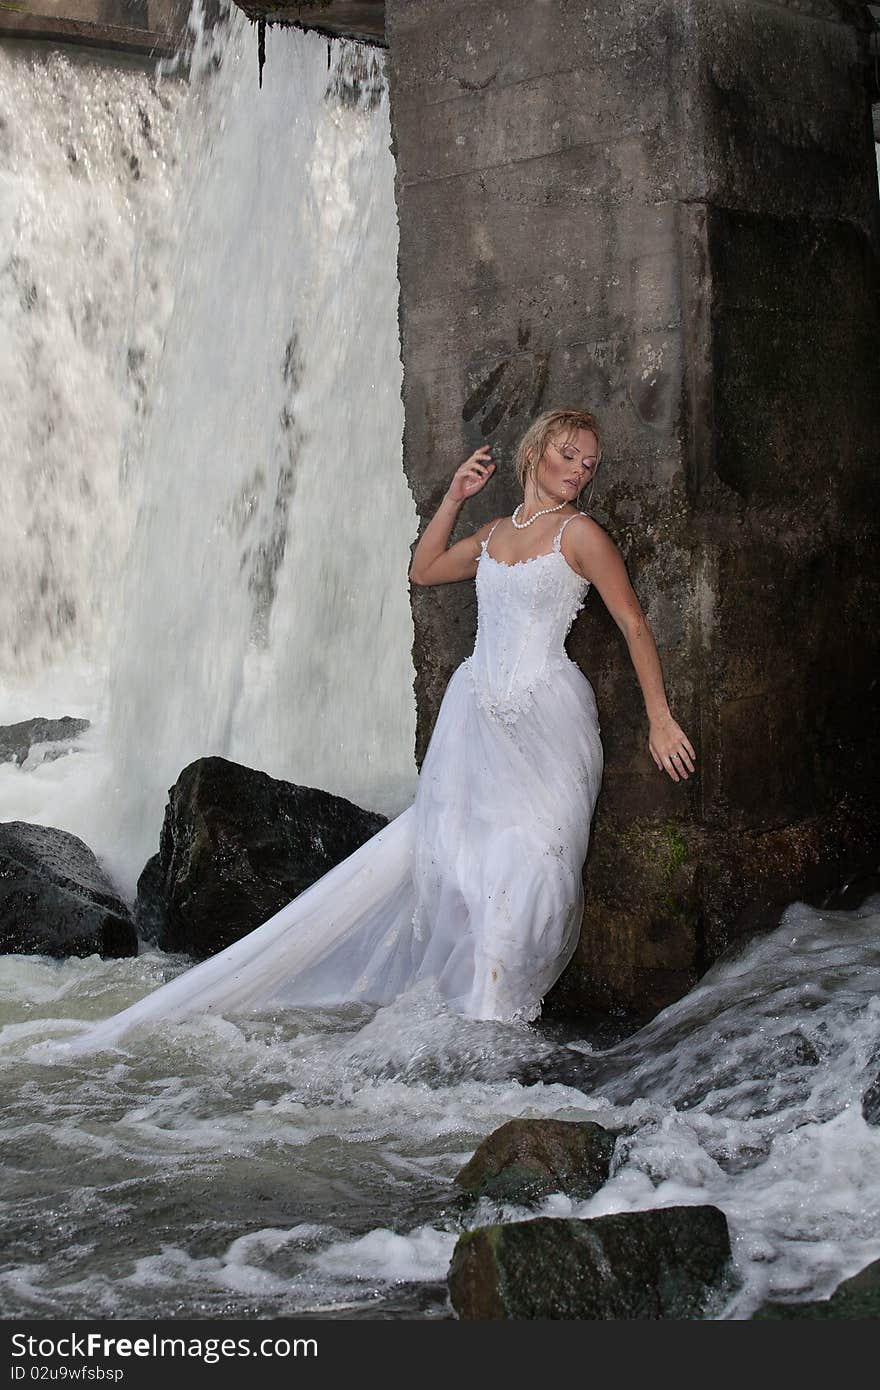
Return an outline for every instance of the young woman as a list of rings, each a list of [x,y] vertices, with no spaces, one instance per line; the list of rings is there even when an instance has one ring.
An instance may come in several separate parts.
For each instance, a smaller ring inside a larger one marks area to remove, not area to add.
[[[458,469],[439,508],[416,548],[410,573],[411,581],[424,586],[475,578],[484,543],[498,529],[493,547],[494,557],[508,564],[525,563],[555,548],[551,539],[558,529],[563,557],[578,576],[596,588],[624,636],[641,686],[649,720],[649,750],[659,769],[678,782],[694,771],[695,750],[669,711],[658,654],[651,630],[629,580],[620,552],[604,530],[575,506],[583,487],[590,482],[590,498],[602,453],[595,418],[588,412],[555,410],[538,417],[521,441],[517,453],[516,472],[525,497],[511,518],[498,518],[447,550],[448,539],[463,503],[482,489],[492,475],[491,446],[482,446]],[[582,519],[561,543],[568,519],[576,515]],[[541,519],[551,513],[559,513],[555,523]]]
[[[524,495],[511,517],[499,517],[450,547],[448,540],[462,505],[488,484],[495,468],[488,445],[477,450],[458,470],[414,552],[410,578],[421,586],[476,579],[479,620],[474,650],[450,678],[422,766],[414,802],[367,843],[245,937],[64,1046],[76,1052],[112,1045],[134,1026],[206,1011],[219,1012],[363,1001],[382,1005],[418,983],[429,982],[452,1009],[475,1019],[532,1021],[576,946],[583,910],[582,872],[604,763],[595,698],[590,682],[566,655],[563,642],[592,584],[624,634],[643,693],[649,722],[649,748],[657,766],[677,782],[694,772],[694,748],[669,711],[656,645],[617,548],[600,526],[575,506],[582,489],[594,480],[602,455],[596,418],[583,410],[554,410],[536,419],[518,445],[516,470]]]

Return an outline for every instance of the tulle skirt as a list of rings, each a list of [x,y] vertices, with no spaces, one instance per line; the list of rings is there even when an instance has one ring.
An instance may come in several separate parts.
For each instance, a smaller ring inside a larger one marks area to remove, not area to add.
[[[451,1008],[477,1019],[531,1020],[539,1015],[542,997],[562,972],[577,943],[583,908],[582,871],[604,766],[594,689],[574,663],[563,656],[535,688],[525,709],[507,722],[486,711],[477,699],[464,662],[449,681],[421,771],[414,803],[346,859],[243,938],[67,1044],[74,1051],[112,1045],[134,1026],[206,1012],[227,1014],[301,1005],[336,1005],[354,1001],[384,1005],[422,980],[432,980]]]

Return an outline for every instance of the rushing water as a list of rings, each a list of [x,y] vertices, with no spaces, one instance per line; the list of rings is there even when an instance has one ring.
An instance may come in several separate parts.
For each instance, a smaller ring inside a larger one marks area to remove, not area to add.
[[[880,1254],[880,1128],[865,1123],[859,1098],[880,1067],[880,896],[853,912],[822,912],[794,902],[775,931],[711,971],[693,992],[634,1035],[604,1050],[527,1026],[471,1022],[450,1014],[428,990],[416,990],[385,1008],[299,1011],[237,1019],[204,1018],[132,1034],[123,1048],[74,1063],[47,1065],[34,1045],[122,1007],[181,968],[182,961],[153,952],[125,961],[5,958],[0,973],[4,1267],[0,1308],[2,1316],[284,1316],[330,1312],[342,1317],[449,1317],[444,1279],[455,1240],[464,1226],[528,1213],[484,1202],[467,1216],[456,1204],[453,1178],[480,1138],[512,1116],[587,1118],[630,1131],[617,1144],[610,1181],[588,1203],[553,1195],[538,1210],[541,1214],[585,1216],[683,1203],[715,1202],[728,1217],[740,1286],[722,1316],[745,1318],[763,1297],[818,1297]]]
[[[32,756],[24,768],[0,765],[0,815],[56,825],[82,836],[130,895],[146,859],[155,851],[168,787],[192,758],[216,753],[289,780],[320,786],[391,814],[408,803],[415,782],[412,632],[406,577],[417,515],[402,470],[401,366],[397,319],[396,220],[387,89],[379,59],[357,46],[291,30],[272,31],[261,90],[257,85],[255,32],[237,8],[206,32],[195,7],[186,70],[158,74],[62,50],[0,49],[0,206],[9,235],[0,260],[0,317],[9,330],[0,349],[0,488],[0,721],[82,714],[94,722],[71,758]]]
[[[0,766],[0,814],[73,829],[98,851],[128,891],[157,839],[166,788],[189,758],[215,752],[394,811],[412,784],[411,634],[404,576],[416,518],[403,479],[392,163],[385,82],[336,45],[292,31],[271,31],[262,89],[257,88],[253,32],[236,10],[208,34],[194,9],[188,62],[153,76],[135,64],[25,46],[0,48],[0,209],[9,232],[0,267],[3,544],[0,554],[0,720],[84,713],[94,724],[71,757],[37,748],[22,767]],[[714,1202],[728,1214],[740,1283],[723,1316],[744,1318],[763,1297],[818,1297],[880,1253],[880,1130],[865,1123],[859,1098],[880,1069],[880,898],[851,913],[790,905],[776,931],[712,971],[690,995],[635,1035],[606,1048],[553,1028],[465,1022],[421,989],[388,1006],[192,1021],[132,1035],[121,1050],[51,1065],[35,1045],[120,1009],[187,965],[153,950],[123,962],[0,956],[2,1316],[449,1317],[444,1278],[455,1239],[465,1225],[526,1214],[485,1204],[464,1215],[452,1179],[481,1137],[513,1115],[589,1118],[622,1129],[609,1182],[589,1203],[551,1196],[539,1212],[585,1216],[685,1202]]]

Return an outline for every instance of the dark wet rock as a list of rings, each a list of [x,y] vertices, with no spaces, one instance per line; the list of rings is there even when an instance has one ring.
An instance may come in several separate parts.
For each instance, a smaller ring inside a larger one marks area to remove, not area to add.
[[[880,1073],[864,1092],[861,1102],[862,1115],[867,1123],[872,1126],[880,1126]]]
[[[454,1180],[470,1200],[482,1197],[525,1205],[538,1201],[553,1192],[562,1192],[585,1200],[599,1190],[608,1179],[616,1135],[594,1122],[573,1122],[548,1119],[512,1119],[487,1136]]]
[[[25,761],[33,745],[43,743],[57,745],[51,749],[47,749],[45,755],[47,761],[65,755],[79,736],[89,728],[90,720],[65,716],[57,719],[37,717],[0,727],[0,763],[10,761],[20,765]]]
[[[138,954],[138,942],[131,914],[88,846],[76,836],[55,828],[14,821],[0,824],[0,951],[7,953],[45,954],[58,958],[96,954],[106,957],[132,956]]]
[[[148,862],[139,879],[135,917],[164,950],[186,952],[200,959],[213,955],[256,928],[386,825],[387,818],[326,792],[289,783],[219,757],[207,757],[187,765],[169,792],[157,858]]]
[[[604,1013],[587,1009],[576,1015],[544,1009],[539,1026],[540,1035],[549,1045],[542,1055],[527,1061],[517,1070],[517,1079],[524,1085],[559,1084],[590,1092],[595,1084],[597,1065],[605,1065],[599,1054],[616,1049],[642,1027],[643,1022],[635,1012],[617,1009]]]
[[[821,1058],[816,1048],[810,1039],[799,1030],[795,1030],[776,1040],[773,1060],[776,1064],[776,1071],[793,1067],[813,1067],[819,1065]]]
[[[839,886],[823,900],[822,907],[829,910],[854,911],[862,907],[869,898],[880,895],[880,872],[859,875]]]
[[[840,1284],[830,1299],[796,1303],[766,1302],[751,1316],[756,1320],[793,1320],[797,1319],[872,1320],[880,1318],[880,1259],[867,1266],[857,1274]]]
[[[730,1283],[730,1242],[724,1213],[712,1206],[685,1206],[604,1216],[588,1220],[538,1218],[529,1221],[478,1228],[463,1235],[456,1244],[447,1280],[453,1307],[460,1319],[690,1319],[704,1317],[726,1292]]]
[[[589,1053],[582,1053],[567,1047],[558,1047],[537,1058],[528,1060],[517,1070],[517,1078],[524,1087],[539,1084],[549,1085],[557,1084],[588,1091],[595,1071]]]
[[[137,883],[134,910],[135,925],[139,937],[152,944],[158,944],[164,935],[167,922],[167,906],[164,895],[164,875],[160,856],[157,852],[147,862],[142,870]]]
[[[592,1049],[601,1050],[613,1047],[634,1034],[645,1024],[644,1013],[620,1008],[597,1010],[585,1008],[570,1012],[556,1006],[555,1002],[548,996],[545,1001],[537,1027],[545,1041],[557,1044],[564,1052],[570,1043],[583,1044],[587,1042]]]

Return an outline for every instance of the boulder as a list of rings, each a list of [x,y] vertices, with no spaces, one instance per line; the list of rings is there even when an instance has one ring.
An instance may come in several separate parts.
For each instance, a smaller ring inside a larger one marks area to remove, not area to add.
[[[725,1296],[730,1286],[730,1245],[726,1219],[721,1211],[709,1205],[673,1207],[608,1215],[586,1220],[542,1218],[475,1229],[458,1238],[447,1279],[453,1308],[460,1319],[514,1319],[593,1320],[701,1318]]]
[[[484,1139],[468,1162],[457,1175],[455,1181],[469,1198],[487,1197],[494,1200],[526,1205],[537,1202],[552,1192],[562,1192],[585,1200],[599,1190],[608,1178],[616,1135],[596,1123],[520,1118],[508,1121]]]
[[[37,717],[0,727],[0,763],[10,761],[20,765],[25,762],[32,746],[41,743],[56,745],[45,752],[45,761],[65,755],[69,751],[74,740],[90,726],[90,720],[65,716],[57,719]]]
[[[873,1320],[880,1318],[880,1259],[871,1263],[858,1273],[840,1284],[829,1299],[795,1303],[770,1301],[762,1305],[752,1316],[753,1320],[794,1320],[798,1319]]]
[[[0,824],[0,951],[7,953],[44,954],[59,958],[97,954],[107,958],[138,955],[138,941],[131,914],[88,846],[77,836],[56,828],[15,821]]]
[[[165,880],[160,856],[158,852],[146,862],[137,882],[134,915],[135,924],[139,937],[148,943],[157,944],[164,937],[167,920],[167,905],[165,899]]]
[[[146,864],[138,883],[135,918],[163,950],[187,952],[198,959],[207,958],[249,933],[363,844],[387,823],[387,817],[357,807],[346,799],[321,790],[298,786],[216,756],[197,759],[183,770],[169,793],[157,856]]]

